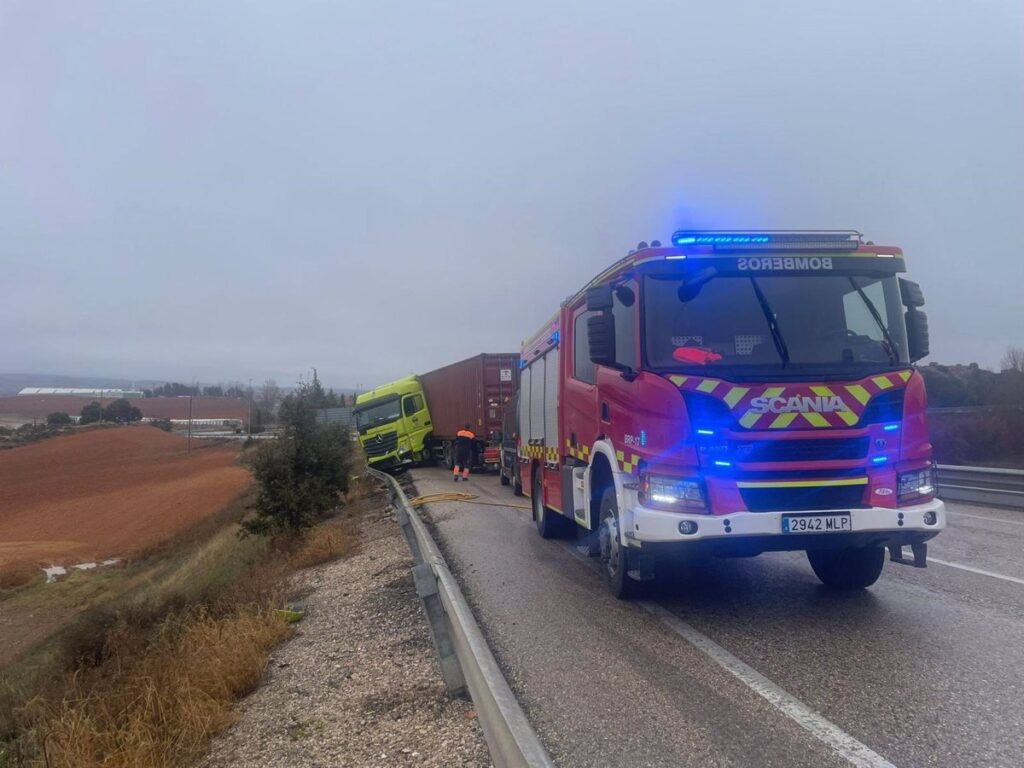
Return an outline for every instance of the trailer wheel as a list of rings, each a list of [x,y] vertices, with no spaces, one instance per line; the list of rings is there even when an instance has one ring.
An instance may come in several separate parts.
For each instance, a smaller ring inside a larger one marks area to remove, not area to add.
[[[600,522],[598,533],[600,552],[599,556],[606,584],[610,592],[617,598],[624,599],[632,597],[638,592],[639,584],[628,575],[627,549],[621,543],[616,493],[614,487],[605,490],[601,498],[600,511]]]
[[[543,485],[542,474],[539,470],[534,476],[532,500],[533,517],[539,533],[543,539],[551,539],[560,537],[564,531],[564,518],[560,515],[546,506],[543,499]]]
[[[454,468],[454,453],[452,441],[445,441],[443,444],[443,458],[445,466],[450,470]]]
[[[840,549],[807,550],[807,556],[814,573],[827,586],[834,589],[852,590],[869,587],[877,581],[884,567],[885,550],[881,547],[853,547]]]

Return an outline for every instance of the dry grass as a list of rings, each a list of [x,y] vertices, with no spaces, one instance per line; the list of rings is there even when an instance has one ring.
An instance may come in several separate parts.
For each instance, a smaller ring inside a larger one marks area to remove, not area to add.
[[[158,768],[191,764],[203,753],[210,737],[232,721],[232,702],[254,689],[260,681],[271,649],[288,635],[290,627],[267,610],[247,606],[219,618],[206,609],[191,609],[164,621],[153,639],[141,644],[138,629],[126,623],[114,627],[106,637],[110,661],[101,669],[82,669],[68,677],[65,695],[60,700],[38,698],[27,705],[26,713],[36,724],[45,753],[28,763],[56,768],[152,766]]]
[[[351,554],[355,548],[357,541],[357,525],[350,516],[328,521],[312,529],[302,540],[294,550],[289,558],[291,566],[296,569],[312,567]]]
[[[16,589],[30,583],[34,580],[42,581],[42,573],[39,567],[28,563],[22,563],[18,564],[14,564],[4,567],[0,567],[0,591]]]

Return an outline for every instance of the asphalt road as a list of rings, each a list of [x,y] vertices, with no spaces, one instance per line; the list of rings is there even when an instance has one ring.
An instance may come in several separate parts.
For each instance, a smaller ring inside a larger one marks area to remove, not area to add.
[[[426,506],[427,516],[527,714],[559,766],[865,766],[1024,766],[1024,514],[950,503],[949,528],[930,544],[931,565],[923,570],[888,563],[880,581],[869,590],[853,594],[829,592],[819,584],[802,553],[765,554],[757,558],[714,561],[680,575],[639,602],[620,602],[605,592],[595,561],[582,556],[570,542],[540,540],[527,509],[454,502]],[[456,491],[478,494],[479,501],[528,506],[490,475],[454,485],[444,469],[416,469],[412,475],[420,494]]]

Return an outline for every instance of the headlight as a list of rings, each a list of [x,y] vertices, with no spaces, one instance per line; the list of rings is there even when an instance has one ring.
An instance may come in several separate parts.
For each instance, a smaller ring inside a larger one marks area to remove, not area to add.
[[[641,473],[639,485],[639,501],[648,506],[674,511],[691,511],[703,513],[707,511],[702,481],[694,478],[681,478]]]
[[[934,495],[936,490],[935,471],[933,465],[926,468],[898,474],[898,501],[918,499]]]

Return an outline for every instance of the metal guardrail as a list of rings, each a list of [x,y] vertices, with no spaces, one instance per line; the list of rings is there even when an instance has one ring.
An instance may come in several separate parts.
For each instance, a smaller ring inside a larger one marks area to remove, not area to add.
[[[372,469],[367,469],[368,474],[384,483],[390,490],[398,519],[415,561],[413,572],[417,591],[424,604],[447,691],[453,696],[468,692],[473,702],[496,768],[554,768],[554,764],[526,717],[503,675],[455,579],[426,526],[393,477]]]
[[[938,465],[938,478],[939,494],[943,499],[978,504],[1024,509],[1024,470],[948,465]]]

